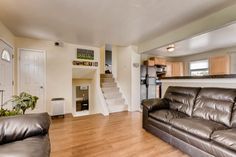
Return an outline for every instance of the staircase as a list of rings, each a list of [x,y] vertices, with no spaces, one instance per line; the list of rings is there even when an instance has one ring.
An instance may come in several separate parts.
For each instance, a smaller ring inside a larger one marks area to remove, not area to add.
[[[121,93],[118,87],[117,88],[117,84],[114,79],[112,74],[101,74],[100,77],[101,86],[104,97],[106,101],[106,103],[108,107],[109,112],[111,113],[125,111],[129,108],[128,107],[125,103],[125,99],[123,98]]]

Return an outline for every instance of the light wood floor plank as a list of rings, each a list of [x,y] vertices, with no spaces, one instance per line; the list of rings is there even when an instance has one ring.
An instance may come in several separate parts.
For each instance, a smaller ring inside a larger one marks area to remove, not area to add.
[[[50,137],[52,149],[51,157],[189,157],[177,149],[166,143],[142,129],[142,114],[138,112],[121,112],[119,113],[114,113],[109,116],[105,117],[101,115],[93,115],[76,118],[74,118],[71,116],[67,116],[63,119],[53,119],[52,124],[50,130]]]

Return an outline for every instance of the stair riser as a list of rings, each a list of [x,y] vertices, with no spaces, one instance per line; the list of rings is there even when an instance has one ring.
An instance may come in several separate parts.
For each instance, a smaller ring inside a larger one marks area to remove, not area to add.
[[[104,94],[105,99],[119,98],[123,98],[122,97],[121,93],[117,93],[113,94],[107,93],[108,94]]]
[[[101,74],[100,77],[103,78],[113,78],[113,75],[111,74]]]
[[[111,87],[117,87],[117,84],[115,83],[102,83],[102,88]]]
[[[100,82],[103,83],[114,83],[115,82],[113,78],[101,78]]]
[[[119,88],[102,88],[103,93],[110,93],[119,92]]]
[[[115,100],[111,99],[106,99],[106,101],[108,105],[112,105],[125,104],[125,101],[122,99],[113,99]]]

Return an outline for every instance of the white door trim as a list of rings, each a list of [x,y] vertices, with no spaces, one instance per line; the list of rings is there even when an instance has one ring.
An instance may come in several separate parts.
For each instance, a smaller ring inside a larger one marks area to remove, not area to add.
[[[43,53],[44,59],[44,81],[43,79],[44,83],[43,85],[44,91],[44,99],[43,103],[45,111],[47,111],[47,107],[46,102],[47,98],[46,91],[47,90],[46,87],[47,87],[46,84],[46,75],[47,73],[46,68],[47,70],[46,65],[46,52],[45,50],[35,49],[22,48],[18,48],[17,53],[17,94],[20,94],[20,84],[21,80],[20,79],[20,51],[24,50],[28,51],[26,50],[31,51],[35,51]]]

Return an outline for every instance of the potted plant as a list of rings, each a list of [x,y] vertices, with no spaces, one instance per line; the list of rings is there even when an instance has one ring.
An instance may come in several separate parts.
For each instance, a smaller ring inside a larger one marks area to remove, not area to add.
[[[13,102],[14,106],[13,109],[16,110],[21,110],[24,115],[26,111],[28,109],[34,110],[33,109],[35,108],[38,98],[37,96],[33,96],[25,92],[21,92],[19,96],[16,95],[12,97],[11,102]]]
[[[10,109],[5,109],[1,108],[0,111],[0,117],[7,116],[12,116],[22,114],[22,112],[20,110],[16,109],[8,110]]]

